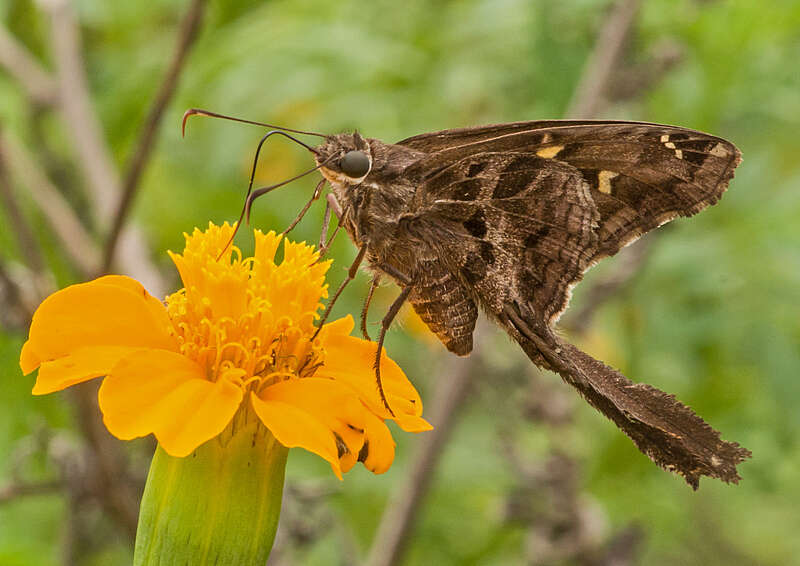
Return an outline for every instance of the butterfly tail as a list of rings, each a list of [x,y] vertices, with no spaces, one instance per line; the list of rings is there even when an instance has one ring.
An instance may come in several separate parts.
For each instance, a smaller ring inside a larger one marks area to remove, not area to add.
[[[661,467],[679,474],[696,490],[699,485],[699,479],[703,476],[717,478],[729,483],[738,483],[740,478],[736,466],[751,455],[750,451],[735,443],[722,440],[720,434],[689,408],[673,396],[646,384],[632,382],[618,371],[608,366],[557,336],[549,328],[534,332],[519,319],[510,321],[509,332],[517,341],[532,361],[541,367],[557,372],[593,406],[613,422],[630,437],[639,449]]]

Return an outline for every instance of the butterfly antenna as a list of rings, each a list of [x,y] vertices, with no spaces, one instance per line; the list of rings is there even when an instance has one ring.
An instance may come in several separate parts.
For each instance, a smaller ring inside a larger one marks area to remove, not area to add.
[[[281,130],[272,130],[263,136],[259,142],[255,154],[252,166],[244,205],[234,229],[235,230],[217,258],[217,262],[231,245],[246,215],[248,224],[250,220],[250,209],[253,199],[268,191],[262,189],[258,189],[257,193],[251,200],[252,189],[261,150],[265,142],[272,136],[277,134],[285,137],[299,144],[315,154],[317,154],[316,148],[312,147],[291,135]],[[281,183],[265,188],[270,190],[279,187],[307,174],[316,170],[329,160],[326,160],[323,164]],[[186,114],[183,121],[185,125]]]
[[[246,217],[248,224],[250,221],[250,211],[254,200],[259,197],[278,188],[290,183],[319,169],[328,163],[333,158],[331,157],[318,165],[291,178],[286,180],[269,186],[263,187],[249,193],[245,205]]]
[[[318,170],[332,160],[333,155],[318,165],[284,181],[275,184],[260,188],[254,191],[252,189],[256,166],[258,158],[258,151],[257,151],[252,170],[245,201],[234,231],[226,245],[220,253],[217,260],[219,260],[231,244],[244,219],[249,225],[252,204],[255,199],[276,189],[314,172]],[[278,134],[283,132],[274,132]],[[260,142],[259,151],[261,146]]]
[[[318,136],[323,138],[328,137],[324,134],[300,130],[278,126],[256,121],[249,120],[232,116],[195,108],[190,108],[184,113],[182,121],[182,136],[185,136],[185,131],[188,118],[196,115],[217,118],[270,128],[298,134]]]

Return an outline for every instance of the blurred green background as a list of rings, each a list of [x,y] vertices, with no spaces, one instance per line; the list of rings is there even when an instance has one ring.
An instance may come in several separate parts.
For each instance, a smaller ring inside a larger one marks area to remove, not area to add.
[[[568,550],[578,546],[558,537],[575,516],[589,516],[585,534],[598,549],[627,528],[636,532],[632,564],[800,565],[800,316],[800,4],[795,0],[650,0],[640,5],[627,46],[596,117],[673,123],[713,133],[736,142],[745,158],[722,202],[691,220],[678,220],[653,239],[636,274],[599,308],[588,329],[575,337],[585,349],[629,375],[677,395],[730,439],[752,449],[753,458],[739,467],[744,480],[737,487],[706,479],[697,493],[641,455],[624,435],[579,400],[554,375],[534,376],[524,355],[496,330],[482,336],[490,345],[448,442],[402,564],[609,564]],[[201,107],[292,127],[330,133],[354,129],[389,142],[427,131],[488,123],[563,117],[612,6],[604,0],[524,1],[264,1],[211,1],[174,97],[169,104],[133,207],[132,222],[141,229],[151,255],[173,289],[179,283],[164,251],[182,249],[183,231],[238,217],[260,129],[223,121],[195,118],[181,140],[179,119],[186,108]],[[0,565],[127,564],[132,554],[126,534],[96,506],[61,489],[14,497],[2,487],[58,479],[63,452],[79,452],[84,442],[68,394],[31,398],[32,377],[22,377],[16,363],[25,328],[6,311],[0,346]],[[186,1],[112,2],[82,0],[74,2],[92,100],[115,164],[125,169],[149,105],[169,62]],[[405,475],[419,438],[397,432],[397,460],[387,475],[375,476],[358,467],[339,484],[321,460],[293,450],[288,471],[295,509],[283,515],[295,527],[282,539],[282,561],[291,564],[358,564],[366,556],[384,507]],[[105,228],[92,220],[72,132],[56,109],[32,101],[16,77],[0,69],[0,129],[5,141],[27,148],[41,173],[50,177],[101,243]],[[387,347],[428,401],[445,375],[446,353],[406,315],[388,336]],[[48,70],[53,71],[52,21],[45,3],[2,0],[2,26]],[[13,190],[59,288],[81,279],[23,180],[12,175]],[[560,526],[558,495],[509,464],[508,443],[532,467],[558,453],[574,467],[576,488]],[[252,224],[265,229],[283,229],[309,197],[316,181],[309,176],[256,202]],[[280,181],[314,164],[306,150],[277,138],[266,144],[256,182]],[[0,255],[5,271],[22,279],[31,270],[6,207],[0,211]],[[568,423],[541,427],[525,408],[554,395],[567,404]],[[356,252],[343,234],[334,244],[330,284],[337,285]],[[620,267],[616,257],[595,268],[576,290],[572,311],[588,301],[585,290]],[[337,306],[336,314],[357,313],[369,282],[362,272]],[[323,207],[319,204],[293,232],[293,238],[317,242]],[[146,470],[149,442],[141,440],[126,447],[137,470]],[[371,320],[393,300],[396,287],[380,288]],[[546,545],[567,547],[566,555],[547,554]],[[548,390],[531,389],[529,378]]]

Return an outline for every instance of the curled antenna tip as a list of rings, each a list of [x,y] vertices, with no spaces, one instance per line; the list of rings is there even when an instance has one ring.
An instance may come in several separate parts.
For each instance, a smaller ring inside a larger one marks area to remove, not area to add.
[[[182,137],[185,137],[185,131],[188,118],[194,115],[208,115],[205,111],[195,108],[187,109],[183,115],[182,122]]]
[[[185,133],[186,125],[188,118],[194,114],[194,109],[189,109],[184,112],[182,119],[181,129],[182,137],[185,137]]]

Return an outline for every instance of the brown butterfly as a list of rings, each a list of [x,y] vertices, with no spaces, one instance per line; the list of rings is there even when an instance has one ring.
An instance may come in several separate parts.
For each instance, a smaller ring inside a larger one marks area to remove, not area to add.
[[[636,383],[562,339],[553,328],[568,303],[571,290],[596,261],[613,255],[645,233],[677,217],[691,216],[719,200],[741,159],[739,150],[727,140],[680,127],[638,122],[554,120],[501,124],[421,134],[390,145],[355,133],[326,136],[317,148],[299,142],[311,151],[324,178],[314,193],[317,198],[326,179],[333,189],[327,200],[359,251],[346,282],[353,278],[365,258],[375,277],[362,318],[362,331],[369,299],[380,277],[387,276],[399,285],[402,291],[383,319],[377,352],[381,353],[385,332],[406,300],[451,352],[468,356],[479,307],[517,341],[535,365],[556,372],[633,440],[637,447],[661,467],[679,473],[696,490],[703,475],[736,483],[740,479],[735,467],[751,453],[737,444],[721,440],[719,433],[672,396],[646,384]],[[257,190],[248,197],[247,211],[255,198],[275,187]],[[215,113],[193,110],[186,115]],[[378,389],[383,393],[376,362]]]

